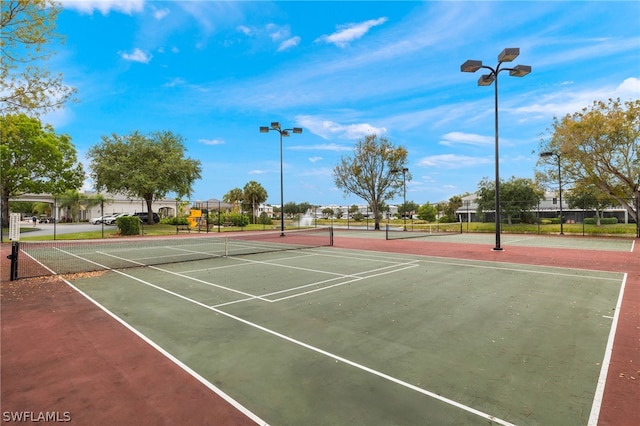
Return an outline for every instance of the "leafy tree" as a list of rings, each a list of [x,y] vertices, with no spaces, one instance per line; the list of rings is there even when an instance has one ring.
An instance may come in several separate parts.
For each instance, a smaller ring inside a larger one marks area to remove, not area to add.
[[[540,142],[540,152],[550,151],[558,155],[563,180],[580,182],[586,185],[594,185],[604,196],[613,198],[617,203],[625,208],[632,218],[639,220],[632,199],[640,196],[638,188],[640,181],[640,99],[623,103],[619,100],[610,100],[606,103],[598,100],[590,107],[553,121],[551,140]],[[537,179],[558,181],[558,165],[541,160],[539,164],[548,168],[537,173]]]
[[[41,203],[38,203],[27,201],[9,201],[10,210],[15,213],[32,214],[38,212],[36,205]],[[47,203],[42,203],[43,204],[49,204]]]
[[[306,213],[313,209],[313,206],[308,202],[302,202],[298,204],[298,209],[299,213],[304,214],[308,214]]]
[[[444,209],[444,213],[448,216],[455,216],[456,212],[463,204],[462,197],[458,195],[454,196],[453,196],[448,200],[448,204],[447,204]]]
[[[192,190],[193,182],[201,177],[201,168],[200,161],[186,158],[183,138],[168,131],[152,132],[148,137],[136,132],[129,135],[121,136],[114,134],[110,137],[103,136],[101,144],[93,146],[88,152],[88,156],[91,160],[92,176],[97,190],[103,189],[111,193],[120,193],[125,195],[144,199],[147,205],[147,211],[151,213],[153,200],[164,197],[170,192],[174,192],[178,197],[189,196]],[[153,225],[153,215],[148,214],[148,223]]]
[[[252,214],[253,223],[255,223],[256,213],[258,207],[261,203],[265,202],[268,196],[266,190],[258,182],[254,181],[250,181],[244,186],[243,193],[243,197],[245,201],[250,203]]]
[[[354,194],[365,200],[372,209],[375,220],[375,229],[380,230],[380,207],[383,202],[392,198],[399,192],[403,185],[403,181],[397,179],[396,174],[390,171],[404,168],[408,153],[403,146],[394,147],[388,139],[383,137],[379,138],[375,135],[369,135],[356,144],[353,157],[342,157],[340,163],[333,170],[334,183],[339,188],[343,189],[345,194]],[[406,173],[405,179],[411,181],[411,173]]]
[[[419,205],[412,201],[408,201],[405,203],[401,204],[398,208],[398,213],[400,217],[409,216],[418,211],[419,207]]]
[[[530,179],[512,177],[506,182],[500,181],[500,206],[502,214],[507,218],[508,224],[512,224],[513,217],[520,217],[523,213],[528,211],[538,205],[539,201],[544,198],[544,191],[539,187]],[[484,178],[479,184],[479,188],[477,192],[479,209],[486,210],[490,210],[495,208],[495,181]]]
[[[418,218],[425,221],[432,222],[436,220],[437,212],[436,207],[427,202],[427,203],[419,207],[418,212]]]
[[[289,202],[284,204],[283,210],[284,214],[290,216],[288,217],[292,217],[300,213],[299,206],[294,202]]]
[[[572,189],[566,192],[566,196],[568,204],[570,208],[580,208],[584,210],[591,209],[595,210],[596,214],[596,225],[601,226],[600,218],[600,211],[609,206],[615,203],[615,200],[605,195],[594,185],[577,185]]]
[[[56,41],[62,41],[60,35],[56,33],[56,21],[61,9],[54,0],[3,0],[1,4],[0,25],[0,52],[2,59],[0,63],[0,114],[13,114],[26,111],[36,115],[60,108],[74,95],[75,89],[62,83],[62,74],[53,75],[42,65],[52,54],[47,45]]]
[[[2,226],[8,226],[9,210],[9,198],[25,193],[60,193],[68,189],[73,189],[81,187],[84,177],[84,172],[81,164],[77,163],[75,148],[69,136],[56,134],[52,126],[48,125],[43,126],[38,119],[29,117],[23,114],[0,116],[0,168],[2,172],[0,179],[0,190],[2,205]]]
[[[328,219],[334,215],[334,211],[331,207],[327,207],[322,210],[322,213],[325,219]]]

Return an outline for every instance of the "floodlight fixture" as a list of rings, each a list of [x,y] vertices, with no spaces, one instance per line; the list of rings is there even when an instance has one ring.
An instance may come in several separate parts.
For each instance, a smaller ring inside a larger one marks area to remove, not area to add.
[[[494,89],[494,107],[495,112],[494,116],[495,130],[495,238],[496,242],[494,250],[502,250],[500,241],[501,227],[500,194],[499,159],[498,92],[498,74],[502,71],[508,70],[511,76],[520,77],[527,75],[531,72],[531,66],[525,65],[518,65],[512,68],[500,68],[504,62],[510,62],[519,56],[520,51],[519,48],[505,48],[498,56],[498,65],[494,68],[483,64],[482,61],[474,60],[468,60],[461,65],[461,72],[475,72],[481,68],[489,70],[489,74],[482,75],[478,81],[478,86],[489,86],[495,82]]]
[[[406,209],[406,174],[409,170],[409,169],[405,167],[401,169],[393,169],[389,172],[395,174],[402,173],[403,177],[403,209]],[[403,211],[404,225],[403,231],[407,231],[406,222],[406,211]]]
[[[495,78],[494,74],[485,74],[480,77],[478,81],[478,86],[489,86],[494,82]]]
[[[513,68],[509,70],[509,75],[512,76],[517,77],[521,77],[525,76],[530,73],[531,73],[531,66],[525,65],[518,65]]]
[[[519,56],[519,48],[505,48],[498,56],[498,62],[510,62],[514,60],[515,58]]]
[[[475,72],[479,69],[482,68],[482,61],[474,60],[467,60],[466,62],[461,65],[461,71],[464,72],[471,72],[471,73]]]
[[[278,132],[280,136],[280,189],[281,203],[280,207],[281,227],[281,232],[280,236],[285,237],[284,228],[284,189],[283,181],[284,183],[283,172],[283,154],[282,137],[289,137],[291,132],[298,134],[302,133],[303,128],[296,127],[288,129],[281,129],[280,122],[271,122],[270,127],[260,126],[260,133],[267,133],[272,130]]]

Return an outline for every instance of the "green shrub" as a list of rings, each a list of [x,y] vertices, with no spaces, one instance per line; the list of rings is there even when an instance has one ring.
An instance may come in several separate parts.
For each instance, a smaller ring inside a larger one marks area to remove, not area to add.
[[[119,230],[121,235],[140,235],[140,226],[141,222],[138,216],[121,216],[116,219],[116,224]]]
[[[189,223],[186,217],[172,217],[168,218],[165,218],[160,221],[161,224],[165,224],[177,226],[178,225],[188,225]]]
[[[458,220],[455,214],[451,214],[453,215],[444,215],[439,218],[438,222],[441,223],[451,223],[458,222]]]
[[[249,216],[238,213],[228,213],[222,215],[222,223],[230,223],[234,226],[242,227],[247,226],[250,222]]]
[[[603,225],[612,224],[616,224],[618,223],[618,219],[614,217],[610,218],[601,218],[600,220],[600,224]],[[593,225],[597,223],[597,219],[594,217],[590,218],[585,218],[583,223]]]
[[[260,224],[267,225],[271,225],[273,222],[271,218],[266,212],[262,212],[260,215],[259,222]]]

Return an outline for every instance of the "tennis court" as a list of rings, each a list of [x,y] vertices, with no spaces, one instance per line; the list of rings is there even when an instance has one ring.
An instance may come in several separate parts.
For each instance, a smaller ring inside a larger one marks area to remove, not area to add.
[[[230,254],[235,248],[226,247],[225,252],[197,260],[71,275],[68,282],[214,388],[220,389],[244,407],[256,422],[277,425],[357,425],[586,424],[597,420],[602,394],[603,378],[626,278],[624,273],[425,256],[316,246],[294,250]],[[70,258],[94,264],[117,258],[134,265],[150,263],[145,259],[169,256],[170,246],[135,249],[99,247],[92,252],[74,252]],[[202,252],[201,246],[179,246],[176,251]]]

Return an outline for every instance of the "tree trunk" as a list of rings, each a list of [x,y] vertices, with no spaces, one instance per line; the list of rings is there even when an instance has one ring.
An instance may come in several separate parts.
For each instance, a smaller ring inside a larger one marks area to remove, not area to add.
[[[1,227],[5,228],[9,227],[9,198],[8,194],[3,193],[1,196],[2,210],[0,214],[1,214],[2,218],[2,222]]]
[[[145,197],[145,201],[147,205],[147,209],[148,217],[147,223],[152,226],[154,223],[152,208],[153,199],[153,195],[146,195]]]

